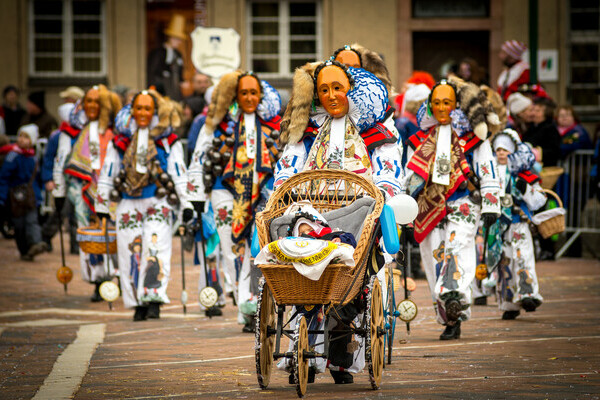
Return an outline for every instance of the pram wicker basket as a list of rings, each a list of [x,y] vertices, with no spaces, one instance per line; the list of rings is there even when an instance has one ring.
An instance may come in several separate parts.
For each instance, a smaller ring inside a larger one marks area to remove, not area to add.
[[[298,273],[292,265],[276,264],[264,264],[259,266],[277,303],[282,304],[346,304],[356,296],[362,287],[364,274],[377,220],[382,210],[384,203],[383,195],[374,184],[354,173],[341,170],[316,170],[302,172],[290,178],[279,187],[268,200],[265,210],[256,215],[256,223],[260,246],[263,247],[270,242],[270,224],[276,218],[281,216],[290,205],[301,200],[307,200],[321,213],[346,207],[361,197],[369,197],[375,199],[374,207],[365,220],[354,253],[355,267],[343,264],[329,264],[318,281],[311,280]]]
[[[98,255],[102,254],[106,254],[106,237],[105,232],[107,228],[106,225],[106,220],[104,220],[101,227],[98,223],[87,227],[77,228],[77,240],[80,247],[85,253]],[[116,233],[115,228],[108,228],[109,246],[109,254],[115,254],[117,250]]]
[[[540,173],[541,180],[541,184],[542,188],[550,190],[554,187],[560,176],[564,173],[564,169],[562,167],[553,166],[549,167],[543,167]]]
[[[565,229],[565,217],[564,213],[561,214],[552,216],[552,217],[544,220],[538,224],[537,223],[537,228],[542,237],[546,239],[555,234],[562,233]],[[559,196],[554,192],[550,190],[546,189],[541,189],[546,193],[547,193],[556,199],[559,206],[562,210],[563,204]],[[552,210],[547,210],[540,213],[536,214],[534,218],[539,218],[543,219],[545,214],[552,213],[554,209],[550,209]]]

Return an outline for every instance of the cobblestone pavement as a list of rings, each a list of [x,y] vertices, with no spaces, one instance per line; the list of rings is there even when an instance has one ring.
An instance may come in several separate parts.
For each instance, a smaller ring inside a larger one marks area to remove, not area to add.
[[[224,308],[224,316],[209,319],[201,313],[196,302],[199,267],[188,267],[187,281],[190,300],[187,317],[183,315],[180,300],[181,281],[179,256],[173,258],[173,275],[168,291],[172,303],[163,308],[160,320],[132,322],[132,310],[125,310],[119,300],[110,312],[106,303],[90,303],[91,286],[80,281],[77,256],[68,256],[66,264],[76,271],[66,295],[54,276],[60,264],[58,241],[54,242],[55,253],[40,255],[34,263],[20,262],[13,242],[0,240],[1,278],[0,285],[0,399],[58,398],[93,399],[179,399],[218,398],[269,399],[296,398],[295,388],[287,383],[288,377],[284,371],[274,371],[267,391],[258,389],[254,366],[253,335],[242,333],[231,303]],[[314,384],[309,385],[306,397],[317,399],[357,398],[456,399],[600,399],[600,262],[594,260],[562,259],[556,262],[538,263],[541,290],[546,302],[534,313],[524,313],[515,321],[502,321],[495,304],[474,307],[472,320],[464,324],[461,340],[444,342],[438,340],[442,328],[435,323],[426,281],[419,281],[413,298],[420,308],[409,337],[402,325],[398,325],[392,363],[385,368],[381,390],[371,391],[366,371],[356,375],[354,385],[334,385],[329,373],[318,375]],[[173,255],[179,255],[179,242],[175,239]],[[186,254],[186,265],[191,265],[191,255]]]

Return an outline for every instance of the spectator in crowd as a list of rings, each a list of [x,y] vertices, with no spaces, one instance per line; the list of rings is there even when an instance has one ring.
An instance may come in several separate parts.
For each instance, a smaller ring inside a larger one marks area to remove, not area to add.
[[[419,71],[417,70],[412,73],[411,77],[404,82],[400,90],[400,94],[398,94],[394,100],[395,105],[396,113],[395,117],[400,117],[405,92],[407,91],[409,87],[413,85],[424,84],[430,89],[434,86],[436,82],[434,78],[430,73],[423,71]]]
[[[499,57],[505,67],[497,80],[498,91],[505,102],[511,94],[517,91],[521,85],[529,83],[530,77],[530,67],[528,62],[522,60],[523,53],[527,50],[527,46],[522,42],[515,40],[508,40],[503,43],[500,50]]]
[[[565,159],[571,152],[582,149],[592,149],[593,145],[587,130],[581,125],[578,117],[572,106],[568,105],[563,105],[557,108],[556,116],[557,128],[561,138],[560,153],[561,151],[561,159]]]
[[[22,120],[26,114],[26,112],[19,103],[19,97],[20,93],[17,87],[8,84],[3,90],[3,102],[2,109],[4,116],[6,135],[12,136],[16,135]]]
[[[193,123],[194,118],[202,113],[205,107],[205,102],[203,96],[192,96],[183,100],[183,123],[180,132],[179,137],[186,137]]]
[[[402,149],[406,148],[408,138],[420,130],[417,123],[417,119],[416,115],[422,103],[427,100],[428,97],[431,90],[426,84],[420,83],[422,84],[411,85],[404,94],[404,99],[402,105],[401,116],[395,120],[395,124],[399,134],[398,141]],[[402,166],[405,166],[407,161],[407,152],[404,150],[402,160]]]
[[[176,14],[172,16],[168,26],[163,32],[166,36],[166,40],[162,46],[150,52],[147,61],[147,87],[154,86],[158,92],[167,96],[176,101],[180,101],[182,97],[181,89],[185,86],[183,76],[183,58],[181,53],[178,49],[188,37],[185,31],[185,16]]]
[[[472,58],[467,57],[460,61],[456,74],[465,81],[475,83],[473,84],[479,85],[485,83],[485,69],[478,64],[477,61]]]
[[[201,108],[200,112],[202,112],[207,104],[205,100],[205,95],[208,88],[212,86],[212,82],[211,78],[207,75],[199,72],[197,72],[194,77],[192,82],[193,94],[185,99],[187,100],[190,99],[195,98],[199,99],[201,103]]]
[[[528,128],[528,124],[532,123],[533,113],[533,102],[527,97],[518,92],[510,95],[506,101],[509,112],[507,127],[511,128],[517,131],[522,139],[524,133]]]
[[[73,104],[82,99],[85,93],[80,87],[74,86],[70,86],[64,90],[59,93],[59,97],[63,100],[63,103],[73,103]]]
[[[560,146],[561,140],[560,135],[553,121],[554,111],[556,107],[554,101],[549,98],[536,98],[533,103],[532,114],[532,126],[523,135],[523,141],[530,143],[534,147],[541,147],[542,151],[541,161],[545,167],[557,165],[560,155]]]
[[[40,137],[48,138],[51,132],[58,127],[58,123],[47,111],[45,107],[45,91],[37,91],[30,93],[26,106],[27,110],[27,114],[23,118],[20,125],[25,125],[33,123],[37,125],[39,129],[39,133]]]
[[[18,132],[17,142],[7,156],[0,170],[0,211],[3,215],[3,221],[10,216],[14,225],[16,243],[22,260],[32,262],[35,256],[47,250],[46,244],[42,242],[41,231],[38,221],[37,207],[42,202],[39,188],[34,181],[37,171],[34,145],[39,136],[38,127],[34,124],[30,124],[21,127]]]

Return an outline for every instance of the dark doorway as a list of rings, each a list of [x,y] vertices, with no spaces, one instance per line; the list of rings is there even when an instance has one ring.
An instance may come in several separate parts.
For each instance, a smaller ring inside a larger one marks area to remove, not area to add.
[[[441,79],[443,66],[447,67],[451,65],[458,69],[458,65],[464,58],[469,57],[475,60],[483,70],[484,83],[489,82],[488,72],[489,70],[489,31],[451,31],[449,32],[413,32],[413,70],[425,70],[430,73],[437,79]]]

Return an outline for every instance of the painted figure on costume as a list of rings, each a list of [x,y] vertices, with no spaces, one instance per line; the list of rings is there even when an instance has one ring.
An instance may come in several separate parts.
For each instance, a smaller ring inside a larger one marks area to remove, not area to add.
[[[122,274],[120,280],[122,297],[126,308],[135,308],[134,321],[160,317],[160,305],[168,303],[167,289],[170,275],[172,240],[172,211],[178,207],[182,212],[183,223],[193,219],[192,205],[187,201],[187,178],[183,146],[173,131],[180,124],[180,111],[177,104],[161,96],[156,91],[148,90],[135,95],[131,104],[123,108],[116,118],[116,127],[118,134],[108,145],[105,163],[100,176],[96,205],[97,213],[108,213],[108,199],[118,202],[116,213],[117,249],[119,264],[125,265],[129,262],[133,274]],[[144,259],[140,254],[149,254]],[[131,243],[133,250],[128,249]]]
[[[543,207],[546,202],[546,197],[541,188],[538,177],[528,169],[532,166],[527,161],[530,157],[524,159],[511,157],[525,152],[524,144],[520,140],[517,132],[511,129],[506,129],[492,137],[492,143],[497,161],[497,171],[501,184],[501,196],[502,212],[500,218],[491,226],[488,241],[492,243],[488,249],[487,264],[489,269],[498,264],[498,280],[496,289],[499,309],[503,311],[502,319],[509,320],[516,319],[522,309],[529,312],[535,311],[542,303],[543,299],[539,292],[539,286],[535,266],[534,244],[528,224],[533,212]]]
[[[131,253],[130,260],[130,267],[129,276],[134,288],[137,288],[139,279],[140,267],[141,259],[142,241],[142,237],[143,236],[139,235],[135,237],[134,241],[129,244],[129,249]]]
[[[209,200],[214,210],[215,221],[223,255],[224,272],[228,277],[225,284],[233,282],[224,288],[235,297],[238,305],[246,310],[255,308],[256,298],[252,292],[250,279],[251,261],[249,257],[243,257],[243,253],[249,254],[249,244],[255,213],[262,208],[273,188],[273,170],[279,155],[276,142],[279,138],[281,100],[277,91],[265,81],[261,81],[253,72],[236,71],[223,76],[214,91],[205,122],[201,129],[189,166],[189,195],[199,216],[204,211]],[[253,315],[243,313],[239,309],[237,322],[245,324],[244,331],[254,331]],[[204,274],[200,274],[200,286],[205,287]],[[217,309],[205,312],[220,315]],[[236,264],[242,268],[236,273]]]
[[[96,213],[94,201],[96,195],[98,178],[105,159],[107,147],[113,136],[112,123],[115,115],[121,108],[121,103],[117,94],[111,92],[103,85],[98,85],[89,89],[85,94],[81,102],[76,105],[70,116],[70,125],[75,129],[81,129],[78,135],[72,134],[65,134],[60,137],[54,165],[53,178],[56,186],[53,192],[57,204],[64,204],[65,197],[69,198],[75,209],[75,216],[78,227],[90,226],[90,218]],[[85,281],[95,284],[95,291],[91,301],[102,301],[98,291],[100,283],[106,278],[106,261],[104,256],[89,256],[80,249],[80,260],[82,277]],[[116,271],[111,263],[109,271],[111,275]]]
[[[497,122],[497,116],[486,111],[479,102],[467,101],[467,96],[477,97],[478,88],[460,81],[459,85],[448,81],[442,81],[435,85],[426,103],[421,106],[418,115],[419,126],[422,130],[409,138],[408,159],[406,170],[406,184],[409,194],[416,198],[419,206],[419,213],[415,221],[415,238],[420,244],[421,254],[439,322],[447,327],[440,337],[440,340],[459,339],[461,322],[467,320],[470,315],[471,292],[470,286],[475,276],[476,257],[475,252],[475,236],[479,219],[483,217],[486,224],[492,224],[499,212],[499,184],[495,171],[490,143],[486,141],[489,121]],[[437,268],[440,257],[448,261],[438,276]],[[440,251],[441,244],[445,243],[445,256],[434,257],[435,250]]]

